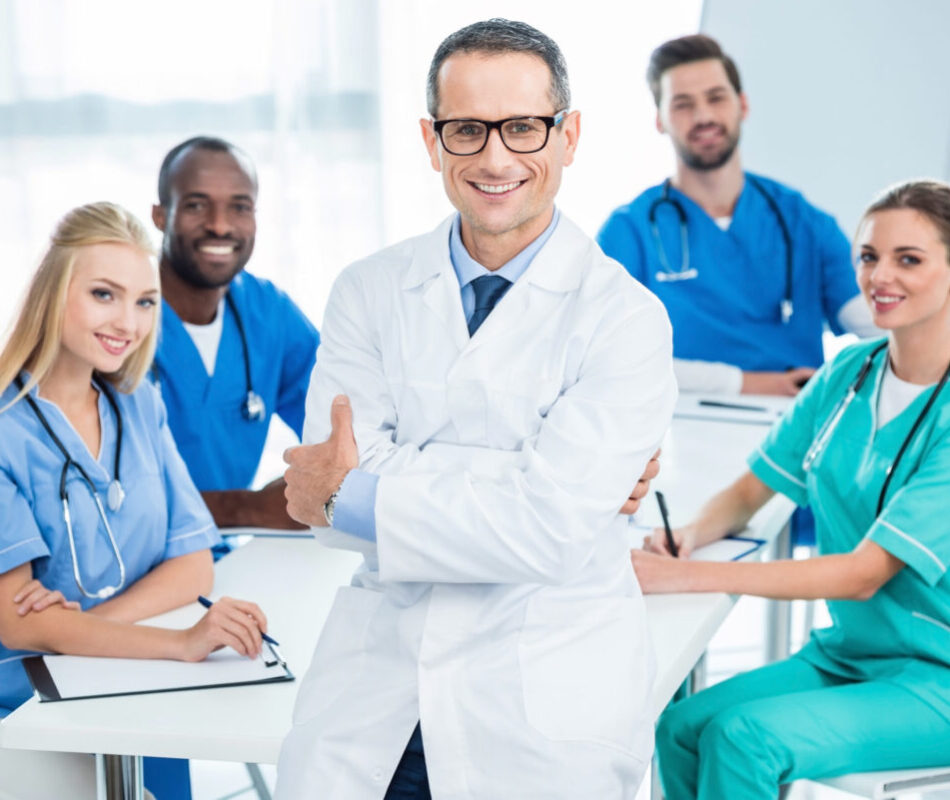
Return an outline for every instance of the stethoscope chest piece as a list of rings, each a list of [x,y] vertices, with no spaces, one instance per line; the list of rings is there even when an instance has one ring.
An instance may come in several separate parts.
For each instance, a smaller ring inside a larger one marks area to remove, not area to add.
[[[113,512],[118,512],[122,505],[126,496],[121,484],[118,480],[112,480],[108,486],[107,495],[107,502],[109,509]]]
[[[694,268],[687,269],[673,272],[660,270],[656,272],[655,278],[661,282],[676,282],[698,278],[698,271]]]
[[[248,392],[242,409],[243,415],[248,421],[263,421],[266,415],[266,406],[260,395],[252,390]]]

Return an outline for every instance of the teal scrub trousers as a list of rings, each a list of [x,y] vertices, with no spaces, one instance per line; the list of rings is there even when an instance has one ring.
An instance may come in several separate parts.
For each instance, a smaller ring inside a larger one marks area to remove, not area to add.
[[[760,800],[777,797],[778,785],[802,778],[815,778],[874,770],[943,766],[950,760],[950,722],[912,693],[898,685],[879,681],[854,682],[823,672],[803,659],[793,658],[737,676],[670,706],[659,719],[656,744],[662,785],[667,800]]]

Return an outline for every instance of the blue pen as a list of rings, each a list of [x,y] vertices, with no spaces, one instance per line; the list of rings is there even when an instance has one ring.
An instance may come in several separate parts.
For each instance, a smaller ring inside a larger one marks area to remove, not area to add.
[[[198,596],[198,602],[206,608],[211,608],[214,602],[203,596]],[[275,646],[279,646],[279,642],[278,642],[267,634],[262,632],[261,635],[263,640]]]

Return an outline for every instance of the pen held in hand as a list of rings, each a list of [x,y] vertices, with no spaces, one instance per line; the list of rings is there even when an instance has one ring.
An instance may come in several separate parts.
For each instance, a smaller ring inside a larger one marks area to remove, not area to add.
[[[213,604],[213,602],[204,596],[199,596],[198,601],[204,608],[209,609]],[[275,646],[279,646],[279,642],[278,642],[267,634],[262,632],[261,635],[263,640]]]
[[[659,491],[655,492],[664,527],[666,540],[669,551],[674,558],[679,557],[679,550],[674,539],[669,521],[668,511],[663,493]]]

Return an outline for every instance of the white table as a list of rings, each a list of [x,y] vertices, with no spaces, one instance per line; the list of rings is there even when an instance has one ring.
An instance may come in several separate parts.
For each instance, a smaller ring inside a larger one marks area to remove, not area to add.
[[[298,682],[279,684],[39,704],[34,697],[0,724],[0,746],[9,748],[266,763],[276,763],[282,740],[289,729]],[[227,594],[251,599],[261,604],[268,616],[269,629],[280,642],[282,652],[299,680],[309,665],[312,651],[339,585],[347,583],[361,558],[356,554],[326,549],[311,539],[259,537],[222,560],[216,567],[215,597]],[[673,525],[687,521],[711,493],[742,473],[745,458],[767,430],[759,426],[677,419],[663,447],[661,475],[654,484],[667,495]],[[653,710],[658,715],[688,674],[735,601],[726,595],[666,595],[647,598],[649,622],[657,657],[658,678],[653,693]],[[774,538],[784,526],[792,509],[791,503],[777,496],[752,519],[751,532],[761,538]],[[162,624],[183,627],[198,618],[203,610],[196,604],[161,616]],[[648,498],[637,520],[647,525],[659,522],[654,499]],[[115,784],[122,782],[117,774],[101,797],[134,797]]]

